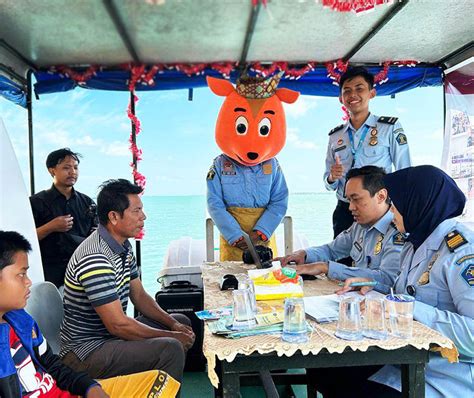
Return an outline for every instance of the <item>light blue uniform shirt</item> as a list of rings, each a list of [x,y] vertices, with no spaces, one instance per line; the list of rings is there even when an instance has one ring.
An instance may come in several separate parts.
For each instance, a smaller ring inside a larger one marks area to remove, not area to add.
[[[224,238],[231,244],[237,241],[243,234],[240,226],[232,215],[227,211],[227,207],[250,208],[267,208],[254,226],[254,230],[258,230],[265,234],[269,239],[282,220],[286,213],[288,204],[288,190],[284,176],[277,160],[273,158],[255,166],[245,166],[222,154],[215,159],[207,178],[207,200],[208,212]],[[271,173],[265,175],[265,167],[269,168],[271,164]]]
[[[372,278],[384,286],[391,287],[400,270],[400,253],[405,242],[404,238],[391,223],[393,216],[392,212],[388,212],[372,226],[368,227],[354,222],[351,227],[337,236],[331,243],[317,247],[311,247],[305,250],[307,254],[306,263],[321,261],[327,261],[329,265],[328,278],[342,280],[353,277],[361,277]],[[355,267],[351,267],[335,262],[335,260],[351,256],[355,263]],[[376,243],[381,240],[381,247]]]
[[[415,294],[414,319],[438,331],[453,341],[460,354],[458,363],[450,363],[438,353],[430,353],[430,359],[425,371],[426,383],[426,397],[474,397],[474,391],[474,232],[451,218],[440,224],[414,253],[412,243],[407,242],[401,254],[401,273],[395,284],[395,292],[408,294],[407,286],[411,285],[416,289]],[[397,388],[400,392],[400,368],[393,366],[385,366],[370,379]],[[459,231],[467,242],[451,252],[444,240],[445,236],[455,230]],[[419,283],[421,276],[435,259],[429,277],[429,282],[423,285]]]
[[[324,182],[327,190],[336,191],[337,199],[348,202],[344,195],[344,191],[346,179],[344,177],[331,184],[326,180],[329,176],[331,167],[336,161],[336,155],[338,155],[346,173],[352,168],[359,168],[367,165],[371,165],[381,167],[388,173],[392,172],[392,163],[396,171],[397,170],[411,166],[409,150],[406,138],[401,124],[397,121],[393,124],[379,121],[380,117],[370,114],[362,126],[356,131],[349,121],[338,129],[338,128],[333,129],[329,136],[326,159],[326,170],[324,174]],[[364,140],[356,154],[354,166],[352,167],[353,156],[348,131],[351,128],[354,140],[354,148],[357,149],[364,130],[368,129],[367,133]],[[370,145],[371,139],[374,143],[372,132],[374,128],[377,130],[377,145]],[[396,119],[385,117],[387,121]]]

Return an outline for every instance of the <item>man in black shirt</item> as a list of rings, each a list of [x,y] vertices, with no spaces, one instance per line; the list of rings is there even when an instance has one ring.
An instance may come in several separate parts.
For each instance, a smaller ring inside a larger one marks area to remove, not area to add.
[[[51,188],[40,192],[30,197],[31,204],[40,246],[45,280],[52,282],[58,287],[64,284],[64,277],[67,264],[74,251],[79,245],[97,226],[96,205],[88,196],[77,191],[73,187],[77,181],[79,173],[78,167],[80,154],[72,152],[68,147],[51,152],[46,159],[46,166],[53,179],[53,184]]]

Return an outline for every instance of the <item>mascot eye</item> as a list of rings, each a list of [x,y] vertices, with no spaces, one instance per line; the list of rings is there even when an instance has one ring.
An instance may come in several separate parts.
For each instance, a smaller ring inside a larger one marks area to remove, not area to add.
[[[265,118],[261,120],[258,127],[259,135],[262,136],[268,136],[270,132],[271,128],[271,123],[270,119],[266,118]]]
[[[243,116],[239,116],[236,120],[235,125],[236,131],[238,135],[244,135],[247,133],[248,127],[248,123],[247,119]]]

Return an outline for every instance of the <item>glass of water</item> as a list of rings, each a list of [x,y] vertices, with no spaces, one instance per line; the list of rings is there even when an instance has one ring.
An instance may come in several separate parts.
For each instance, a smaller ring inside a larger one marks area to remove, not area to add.
[[[359,340],[363,338],[361,322],[360,301],[357,297],[346,297],[341,299],[339,306],[339,316],[335,335],[341,339],[350,340]]]
[[[255,326],[256,322],[255,315],[252,309],[250,294],[249,290],[247,288],[241,289],[233,290],[233,320],[232,324],[231,329],[236,330],[243,330],[251,328]]]
[[[389,317],[390,322],[391,334],[396,337],[407,339],[412,338],[413,320],[414,297],[403,294],[386,295],[386,303],[388,307]]]
[[[286,298],[284,304],[284,322],[283,327],[282,340],[293,343],[300,343],[308,341],[308,335],[306,321],[306,317],[303,298]]]
[[[254,283],[252,279],[245,275],[244,276],[240,276],[238,277],[239,289],[246,289],[249,291],[250,299],[252,310],[255,315],[258,311],[256,299],[255,288]]]
[[[364,321],[363,336],[374,339],[386,339],[388,334],[387,332],[385,316],[385,301],[383,297],[367,297],[365,300],[365,312]]]

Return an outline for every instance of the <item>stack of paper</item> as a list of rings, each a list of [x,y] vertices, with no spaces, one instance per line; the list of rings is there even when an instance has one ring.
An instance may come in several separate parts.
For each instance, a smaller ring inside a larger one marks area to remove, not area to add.
[[[335,321],[338,319],[339,307],[339,297],[335,294],[330,295],[305,297],[304,296],[304,300],[305,310],[306,314],[317,322],[321,323],[325,323]]]
[[[283,330],[283,322],[268,325],[266,323],[261,325],[259,324],[251,329],[236,331],[230,329],[232,322],[232,317],[223,317],[216,321],[207,323],[211,333],[225,337],[234,339],[244,337],[265,334],[280,334]],[[312,328],[307,322],[307,328],[308,332],[312,332]],[[258,314],[257,316],[257,322],[258,320]]]
[[[339,311],[339,303],[342,298],[353,297],[363,300],[367,297],[384,297],[384,295],[375,291],[370,291],[364,297],[357,292],[349,292],[342,295],[333,294],[329,295],[316,296],[304,297],[305,311],[308,316],[320,323],[325,323],[339,320],[338,319]]]

